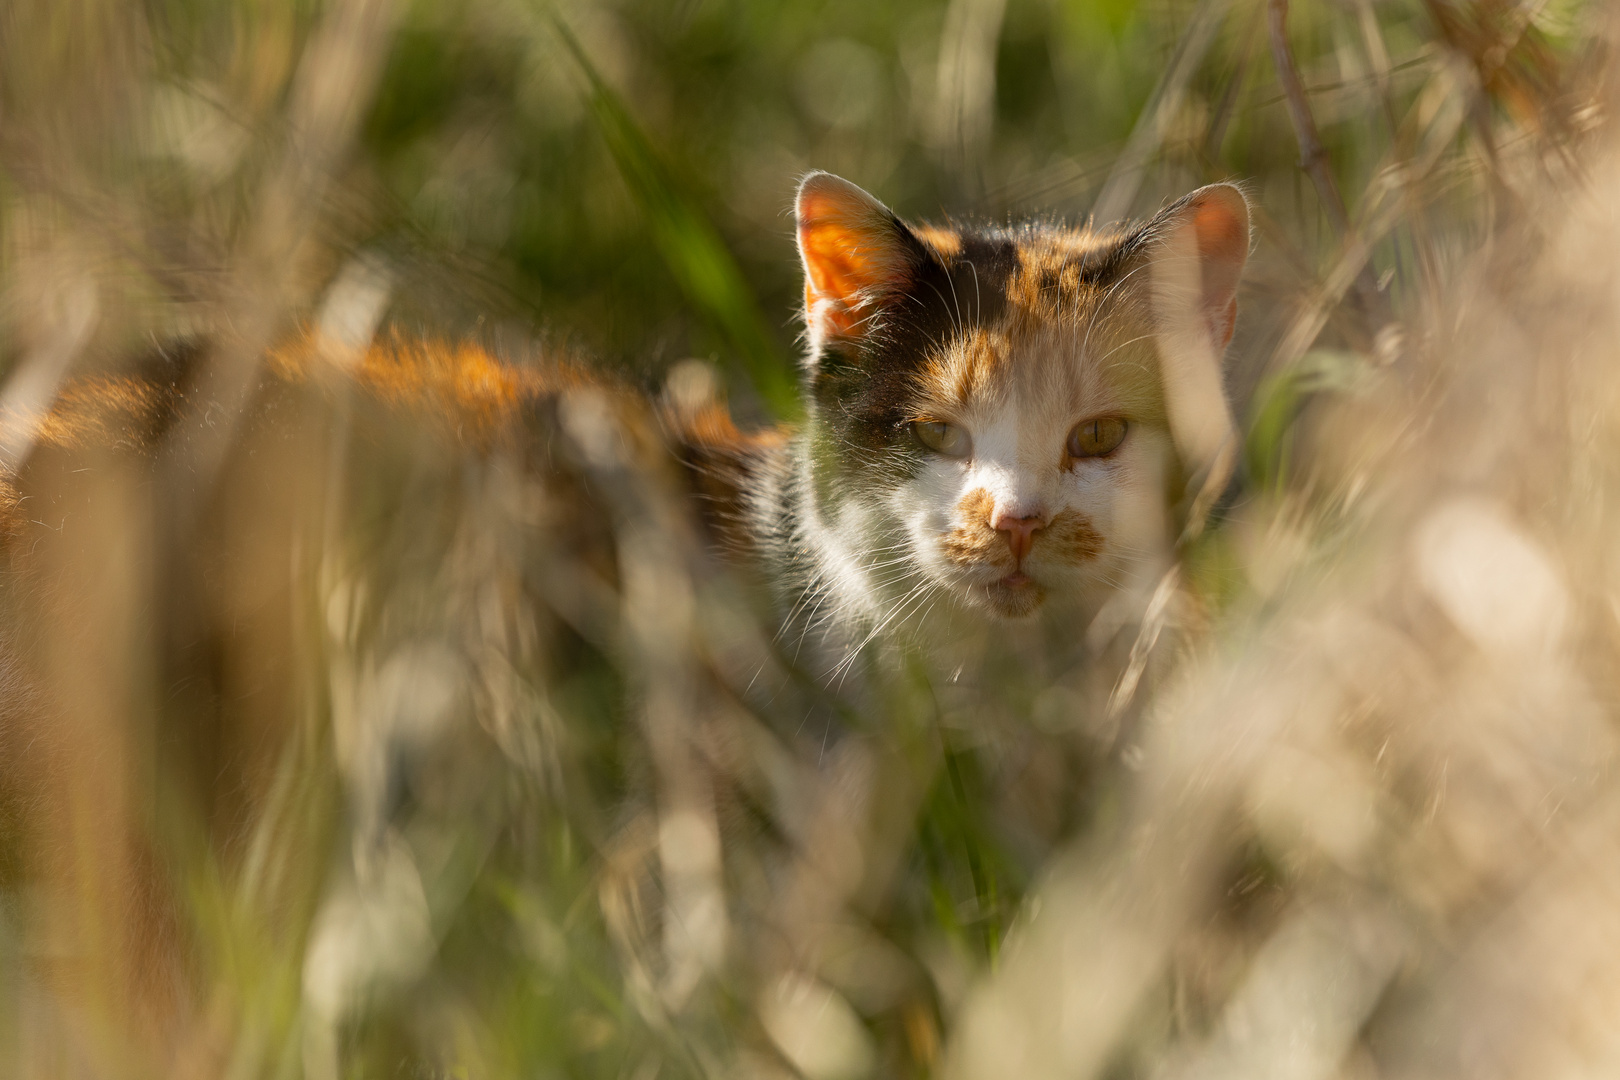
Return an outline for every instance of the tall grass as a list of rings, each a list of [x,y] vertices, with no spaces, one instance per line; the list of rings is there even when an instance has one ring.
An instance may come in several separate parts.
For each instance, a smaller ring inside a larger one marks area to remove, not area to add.
[[[0,1073],[25,1077],[896,1077],[1609,1075],[1616,1064],[1616,563],[1616,187],[1607,5],[1433,0],[796,3],[694,2],[14,0],[0,14],[0,453],[7,475],[0,726]],[[1138,214],[1203,181],[1241,179],[1256,206],[1256,242],[1227,379],[1247,434],[1241,477],[1181,554],[1180,587],[1086,627],[1089,663],[1064,670],[1035,655],[993,656],[983,685],[935,683],[921,657],[872,662],[859,708],[800,665],[750,580],[715,557],[649,403],[703,400],[718,384],[748,422],[792,417],[798,279],[786,210],[798,174],[835,169],[911,217]],[[389,358],[403,348],[433,377],[407,384]]]

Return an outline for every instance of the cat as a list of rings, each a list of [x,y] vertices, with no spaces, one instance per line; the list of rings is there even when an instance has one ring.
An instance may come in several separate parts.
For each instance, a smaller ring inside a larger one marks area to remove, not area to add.
[[[1042,224],[990,229],[907,225],[854,184],[816,172],[799,187],[796,234],[805,277],[804,423],[741,433],[718,400],[671,382],[662,403],[555,356],[527,364],[401,332],[337,343],[318,325],[271,350],[257,397],[193,533],[171,536],[170,497],[188,492],[187,431],[217,411],[197,388],[210,348],[200,340],[105,374],[71,378],[45,416],[0,415],[9,446],[31,446],[27,467],[0,483],[10,640],[0,640],[1,841],[28,854],[0,871],[0,887],[42,878],[97,901],[55,906],[43,940],[77,940],[81,919],[120,928],[105,965],[132,1027],[160,1063],[209,1046],[186,912],[140,798],[144,746],[162,746],[163,789],[195,793],[194,815],[229,849],[265,821],[307,692],[328,705],[358,875],[387,852],[404,801],[459,822],[485,789],[446,781],[492,775],[462,759],[500,756],[543,778],[566,768],[568,740],[544,744],[548,668],[594,649],[647,680],[708,687],[688,704],[690,722],[726,693],[708,684],[696,654],[724,669],[729,641],[683,642],[670,669],[667,640],[698,631],[689,599],[705,574],[678,510],[677,455],[704,497],[678,509],[705,513],[723,552],[774,597],[774,628],[815,681],[840,685],[867,644],[920,643],[950,671],[962,655],[1005,647],[1039,686],[1033,658],[1016,647],[1030,635],[1077,640],[1113,597],[1141,594],[1170,564],[1183,494],[1218,487],[1233,428],[1218,376],[1248,243],[1247,204],[1234,186],[1203,187],[1143,224],[1098,230]],[[932,752],[884,757],[854,738],[827,751],[832,719],[799,739],[814,767],[751,793],[813,839],[885,813],[901,838],[931,782]],[[781,872],[774,887],[805,883],[788,930],[828,926],[857,884]],[[126,638],[154,651],[150,679],[164,696],[150,719],[122,699],[116,679]],[[64,870],[46,856],[72,850],[92,810],[98,847]],[[749,699],[754,656],[718,674],[734,696]],[[632,557],[686,583],[629,582]],[[703,821],[701,798],[658,806],[675,821]],[[800,706],[780,700],[759,715],[794,724]],[[478,721],[442,734],[474,702]],[[142,554],[166,548],[177,556],[151,566]]]
[[[726,421],[687,426],[699,467],[716,480],[718,514],[731,550],[755,565],[776,596],[785,636],[817,644],[835,674],[864,643],[900,634],[950,653],[1048,622],[1072,639],[1120,591],[1150,589],[1166,568],[1175,535],[1171,511],[1193,480],[1218,489],[1233,450],[1233,423],[1220,383],[1219,359],[1235,330],[1237,287],[1249,249],[1249,207],[1239,187],[1219,183],[1191,192],[1144,223],[1096,229],[1043,222],[989,228],[906,224],[866,191],[834,175],[817,171],[802,179],[796,199],[797,246],[804,272],[803,427],[743,438]]]
[[[1237,186],[1219,183],[1195,190],[1143,223],[1096,228],[1039,221],[1004,227],[908,225],[860,187],[827,172],[804,177],[796,197],[797,248],[804,273],[803,423],[742,434],[713,400],[694,407],[669,394],[672,449],[696,467],[701,508],[729,554],[755,571],[777,599],[782,632],[844,640],[930,619],[960,634],[976,624],[1005,628],[1046,615],[1070,620],[1092,614],[1118,589],[1157,579],[1174,536],[1171,512],[1193,476],[1218,472],[1234,436],[1217,364],[1234,330],[1237,286],[1250,246],[1247,202]],[[333,346],[316,327],[271,351],[268,367],[281,383],[297,384],[331,366],[373,396],[412,412],[449,419],[457,438],[479,445],[513,436],[538,405],[587,386],[621,400],[631,392],[575,364],[508,364],[480,348],[388,333],[332,366]],[[52,446],[114,441],[155,445],[170,417],[186,407],[185,369],[201,350],[194,342],[159,377],[89,378],[70,383],[33,437]]]

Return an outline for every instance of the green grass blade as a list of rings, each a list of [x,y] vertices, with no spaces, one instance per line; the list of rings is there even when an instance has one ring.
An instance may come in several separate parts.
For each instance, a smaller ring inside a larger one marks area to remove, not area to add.
[[[555,28],[589,82],[593,115],[624,180],[647,217],[655,245],[681,290],[730,345],[737,362],[763,401],[780,417],[794,417],[800,410],[791,365],[785,361],[741,271],[712,222],[682,189],[620,96],[604,81],[573,33],[558,18]]]

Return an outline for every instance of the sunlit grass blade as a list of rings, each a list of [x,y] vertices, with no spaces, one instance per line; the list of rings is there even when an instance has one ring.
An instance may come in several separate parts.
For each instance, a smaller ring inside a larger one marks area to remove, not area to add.
[[[741,271],[712,222],[680,186],[620,96],[605,81],[573,33],[559,18],[554,25],[591,86],[591,112],[629,189],[646,214],[656,248],[683,292],[724,337],[755,390],[778,417],[796,416],[798,403],[791,366],[785,361]]]

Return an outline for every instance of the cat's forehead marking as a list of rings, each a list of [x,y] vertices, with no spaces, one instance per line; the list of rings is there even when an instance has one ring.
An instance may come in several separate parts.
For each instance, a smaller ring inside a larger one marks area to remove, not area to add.
[[[933,346],[916,379],[916,414],[979,425],[1011,409],[1023,426],[1039,426],[1047,420],[1071,422],[1073,409],[1117,407],[1142,396],[1142,369],[1130,347],[1136,328],[1110,317],[1093,326],[1092,321],[1099,317],[1097,303],[1088,301],[1077,320],[1019,319],[1015,312],[991,325],[970,327]]]
[[[916,227],[917,236],[936,252],[954,250],[957,254],[940,259],[947,276],[939,285],[945,332],[935,339],[917,373],[922,405],[959,413],[1027,397],[1026,406],[1056,406],[1098,388],[1078,368],[1084,353],[1101,352],[1127,299],[1114,288],[1127,273],[1124,238],[1119,233],[1041,224],[1015,232],[962,232],[930,226]],[[986,305],[986,293],[998,299]]]
[[[1003,364],[1009,352],[1005,338],[982,327],[975,327],[957,337],[932,355],[922,374],[925,395],[949,407],[965,408],[988,393],[999,369]]]
[[[1038,318],[1073,317],[1090,307],[1089,300],[1112,283],[1120,269],[1120,238],[1113,234],[1097,234],[1088,229],[1043,228],[1030,231],[1016,245],[1017,265],[1007,282],[1006,295],[1015,309]]]

